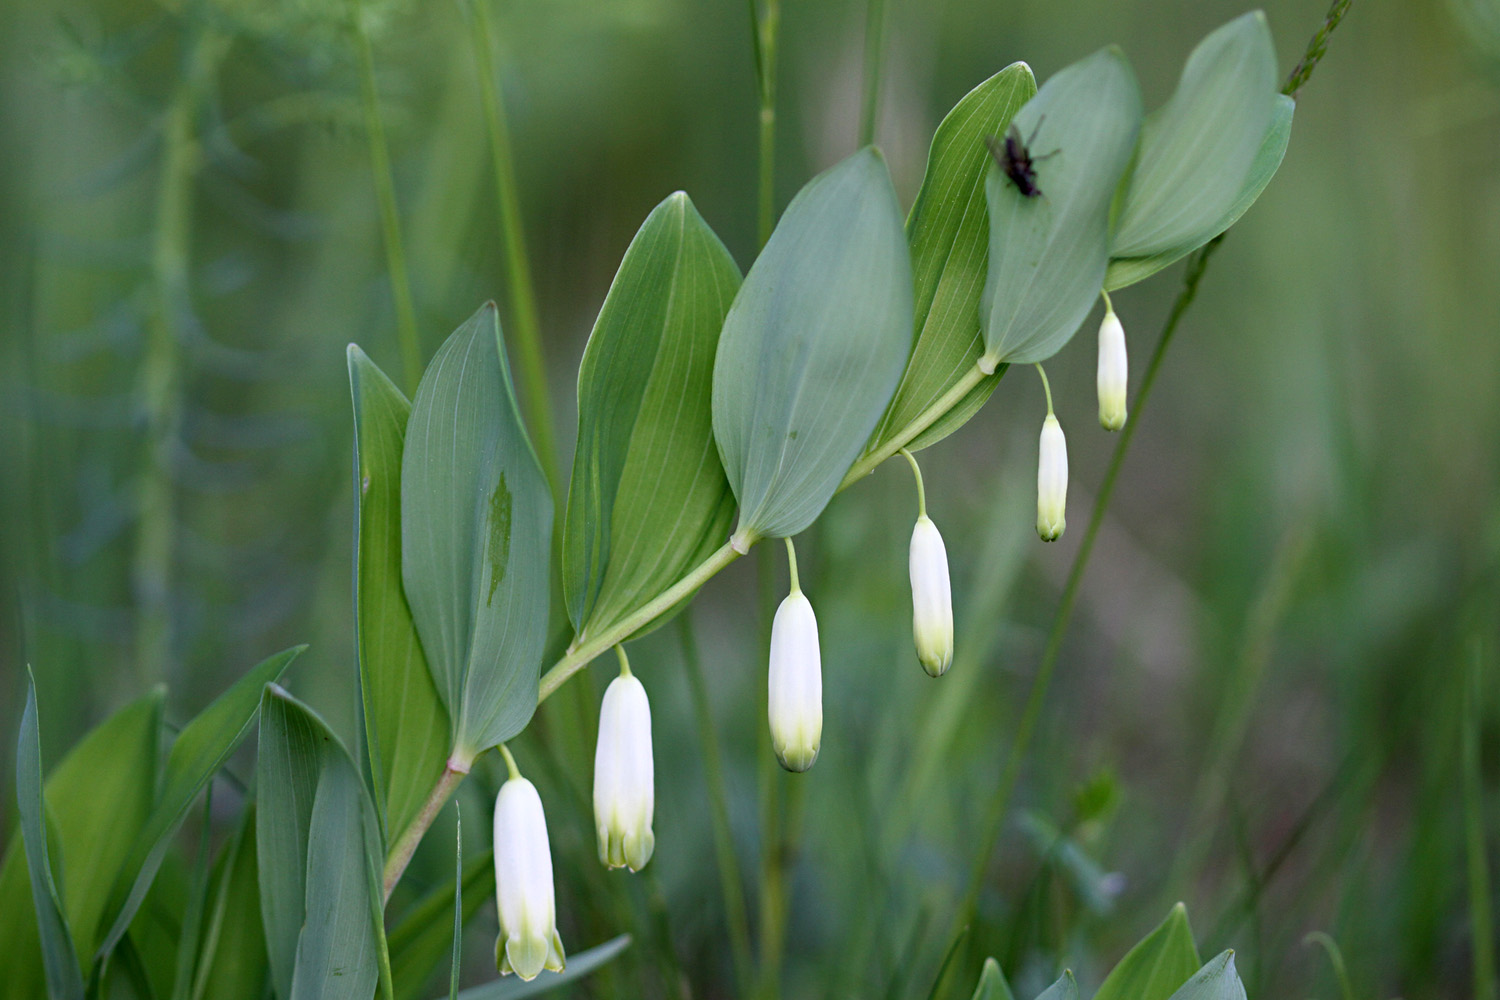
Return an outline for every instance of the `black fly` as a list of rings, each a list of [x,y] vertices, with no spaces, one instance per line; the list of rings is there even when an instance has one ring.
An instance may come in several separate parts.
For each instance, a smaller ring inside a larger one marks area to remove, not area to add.
[[[984,137],[991,154],[999,167],[1025,198],[1039,197],[1042,193],[1036,182],[1035,164],[1056,154],[1059,150],[1040,156],[1033,156],[1028,147],[1034,141],[1041,126],[1041,118],[1029,139],[1023,139],[1017,126],[1012,122],[1003,141],[991,134]]]

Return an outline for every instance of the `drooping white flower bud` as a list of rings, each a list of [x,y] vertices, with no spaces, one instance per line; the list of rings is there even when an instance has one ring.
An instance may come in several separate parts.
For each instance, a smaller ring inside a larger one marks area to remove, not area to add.
[[[1126,408],[1128,361],[1124,329],[1111,305],[1106,302],[1106,313],[1099,329],[1097,375],[1100,423],[1105,430],[1114,431],[1122,428],[1126,420]]]
[[[910,542],[909,567],[913,604],[913,633],[918,658],[925,671],[932,677],[941,676],[951,665],[954,641],[950,582],[947,556],[942,536],[933,522],[923,513],[917,519]]]
[[[630,672],[622,654],[622,673],[609,684],[602,701],[596,750],[593,798],[600,861],[610,868],[628,867],[637,872],[650,860],[654,847],[653,821],[654,803],[654,783],[650,707],[642,683]]]
[[[1056,541],[1065,531],[1065,511],[1068,471],[1066,444],[1063,431],[1054,414],[1049,412],[1040,435],[1038,471],[1038,498],[1037,531],[1043,541]]]
[[[821,661],[816,620],[811,604],[797,586],[794,561],[792,591],[781,603],[774,618],[771,638],[768,689],[768,714],[774,749],[783,768],[795,772],[807,771],[813,764],[819,753],[822,723],[822,704]]]
[[[528,982],[545,969],[561,972],[566,959],[556,927],[555,902],[549,843],[542,803],[534,786],[517,772],[507,751],[512,777],[500,787],[494,814],[494,855],[497,898],[501,929],[496,946],[496,963],[501,974],[514,973]]]

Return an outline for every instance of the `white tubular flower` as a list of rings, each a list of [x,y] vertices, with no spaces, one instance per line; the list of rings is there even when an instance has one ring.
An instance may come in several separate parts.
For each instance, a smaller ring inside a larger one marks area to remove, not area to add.
[[[1099,329],[1097,373],[1097,387],[1099,403],[1099,417],[1101,425],[1105,430],[1114,431],[1123,428],[1127,415],[1126,406],[1128,362],[1124,328],[1106,297],[1106,313]]]
[[[643,684],[631,673],[622,648],[618,647],[623,672],[609,684],[602,701],[596,750],[593,798],[600,861],[610,868],[626,867],[637,872],[651,859],[655,843],[652,828],[654,805],[654,783],[650,707]]]
[[[1037,530],[1041,540],[1049,542],[1057,540],[1065,531],[1065,510],[1068,475],[1068,466],[1064,433],[1054,414],[1049,411],[1040,436],[1038,472],[1038,499]]]
[[[821,662],[816,619],[811,605],[798,586],[792,542],[787,539],[792,575],[792,591],[781,603],[774,618],[771,638],[768,689],[768,714],[774,749],[783,767],[792,772],[804,772],[814,764],[820,749],[822,714]]]
[[[523,980],[533,980],[544,968],[561,973],[566,959],[556,927],[552,863],[542,803],[534,786],[519,774],[508,751],[502,746],[511,774],[498,793],[494,816],[494,856],[498,906],[501,929],[496,948],[496,963],[501,975],[513,972]]]
[[[917,519],[910,542],[909,569],[913,603],[913,634],[919,662],[929,676],[938,677],[947,671],[952,661],[954,640],[949,569],[944,542],[935,524],[923,513]]]

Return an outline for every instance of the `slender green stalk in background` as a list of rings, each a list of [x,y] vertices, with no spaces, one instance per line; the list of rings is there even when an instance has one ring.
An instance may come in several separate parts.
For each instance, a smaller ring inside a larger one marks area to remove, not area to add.
[[[560,505],[562,483],[558,466],[555,428],[551,408],[545,354],[542,346],[536,298],[527,250],[510,135],[501,86],[492,52],[493,38],[488,0],[472,0],[470,35],[480,76],[480,88],[494,171],[499,222],[505,248],[512,340],[517,345],[527,422],[556,501]]]
[[[359,61],[361,96],[374,184],[380,215],[389,278],[397,322],[398,341],[402,362],[404,388],[408,395],[413,395],[420,380],[423,367],[417,321],[403,241],[401,224],[386,134],[380,107],[372,44],[366,27],[361,0],[350,0],[351,28]]]
[[[748,0],[759,97],[758,184],[757,230],[759,247],[764,247],[770,236],[775,222],[774,199],[776,62],[779,21],[780,0],[764,0],[764,12],[760,8],[756,0]]]
[[[1151,356],[1128,421],[1118,441],[1093,506],[1090,519],[1063,590],[1040,665],[1035,676],[1002,775],[988,806],[980,847],[973,860],[968,885],[953,919],[954,933],[969,921],[1003,826],[1006,809],[1036,725],[1058,657],[1085,570],[1127,452],[1167,350],[1183,317],[1195,298],[1204,270],[1226,235],[1221,233],[1190,257],[1183,284]],[[1304,57],[1286,81],[1283,92],[1294,97],[1326,52],[1327,40],[1346,14],[1352,0],[1334,0],[1322,25],[1309,44]]]
[[[1480,757],[1480,732],[1485,678],[1483,649],[1476,638],[1463,675],[1462,716],[1462,772],[1473,970],[1474,996],[1477,1000],[1495,1000],[1500,994],[1497,984],[1494,927],[1490,905],[1491,894],[1486,852],[1483,790]]]
[[[716,856],[735,973],[742,998],[751,996],[752,964],[748,914],[735,853],[728,807],[728,793],[704,674],[689,607],[683,611],[678,620],[684,666],[687,673],[694,714],[697,724],[704,774],[708,792]]]
[[[878,119],[878,112],[885,45],[885,0],[868,0],[866,13],[862,108],[859,144],[861,148],[874,143]]]
[[[228,38],[208,28],[191,29],[183,72],[177,83],[166,120],[163,159],[157,187],[151,256],[152,302],[139,384],[145,431],[145,453],[137,492],[138,520],[130,579],[136,605],[135,664],[144,686],[164,679],[171,661],[173,644],[171,597],[174,576],[176,503],[170,471],[182,416],[182,379],[178,324],[191,303],[190,269],[194,188],[201,157],[196,125],[215,73],[228,44]]]

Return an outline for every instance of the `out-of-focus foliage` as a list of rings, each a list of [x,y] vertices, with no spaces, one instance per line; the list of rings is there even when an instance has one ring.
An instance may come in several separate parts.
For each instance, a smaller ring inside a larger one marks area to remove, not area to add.
[[[1064,858],[1010,824],[939,996],[969,996],[985,956],[997,956],[1019,998],[1036,996],[1071,966],[1086,996],[1177,897],[1188,901],[1204,955],[1231,946],[1251,996],[1332,995],[1337,984],[1304,933],[1325,928],[1341,945],[1359,996],[1453,997],[1471,988],[1457,718],[1465,643],[1478,632],[1489,660],[1479,701],[1482,814],[1495,855],[1499,457],[1500,68],[1492,0],[1359,3],[1304,92],[1280,173],[1223,244],[1169,355],[1106,520],[1018,800],[1110,879],[1112,914],[1099,917]],[[45,0],[0,6],[0,731],[17,731],[30,661],[36,672],[44,773],[57,780],[82,734],[165,679],[167,730],[193,717],[261,654],[299,641],[314,644],[284,681],[355,748],[360,727],[351,627],[351,434],[343,347],[355,341],[387,372],[401,370],[345,4]],[[912,663],[904,561],[914,503],[906,470],[884,470],[834,501],[798,550],[823,633],[828,736],[815,771],[777,775],[763,744],[764,660],[750,566],[706,588],[693,610],[730,797],[730,826],[755,930],[784,928],[785,948],[755,957],[780,971],[785,996],[925,995],[951,942],[945,921],[967,880],[983,811],[1074,549],[1026,543],[1038,389],[1008,378],[982,413],[923,457],[930,510],[950,543],[958,637],[954,668],[934,682]],[[569,442],[576,363],[626,246],[654,204],[682,188],[745,270],[755,257],[755,88],[743,6],[671,0],[493,6],[560,438]],[[674,627],[632,646],[633,668],[652,689],[658,758],[657,849],[646,880],[600,869],[586,792],[600,677],[579,679],[544,706],[523,745],[549,809],[564,939],[581,950],[629,929],[636,943],[577,990],[602,996],[726,995],[733,987],[701,759]],[[506,290],[483,119],[463,13],[453,4],[366,4],[425,357],[481,302]],[[1125,48],[1149,110],[1168,100],[1190,49],[1244,4],[893,2],[878,135],[903,209],[914,199],[935,125],[977,83],[1023,58],[1041,79],[1110,42]],[[777,205],[856,146],[864,4],[782,0]],[[1114,442],[1092,428],[1092,352],[1084,336],[1048,363],[1073,460],[1074,515],[1081,520]],[[143,977],[168,980],[176,957],[153,909],[182,911],[200,830],[190,816],[127,936]],[[1180,280],[1174,266],[1114,297],[1139,372]],[[392,927],[453,875],[451,818],[442,818],[392,903]],[[1277,0],[1266,7],[1283,75],[1325,13],[1322,1]],[[496,924],[487,889],[466,883],[468,979],[481,982]],[[243,825],[234,758],[213,796],[214,847]],[[461,793],[465,817],[483,817],[499,777],[483,762]],[[14,741],[4,741],[0,817],[15,856]],[[1118,778],[1118,804],[1096,812],[1075,792],[1107,765]],[[437,978],[409,996],[438,996],[446,984],[446,941],[425,946]],[[244,893],[244,848],[215,893]],[[483,858],[479,821],[464,823],[465,857]],[[757,886],[770,878],[783,890],[762,907]]]

